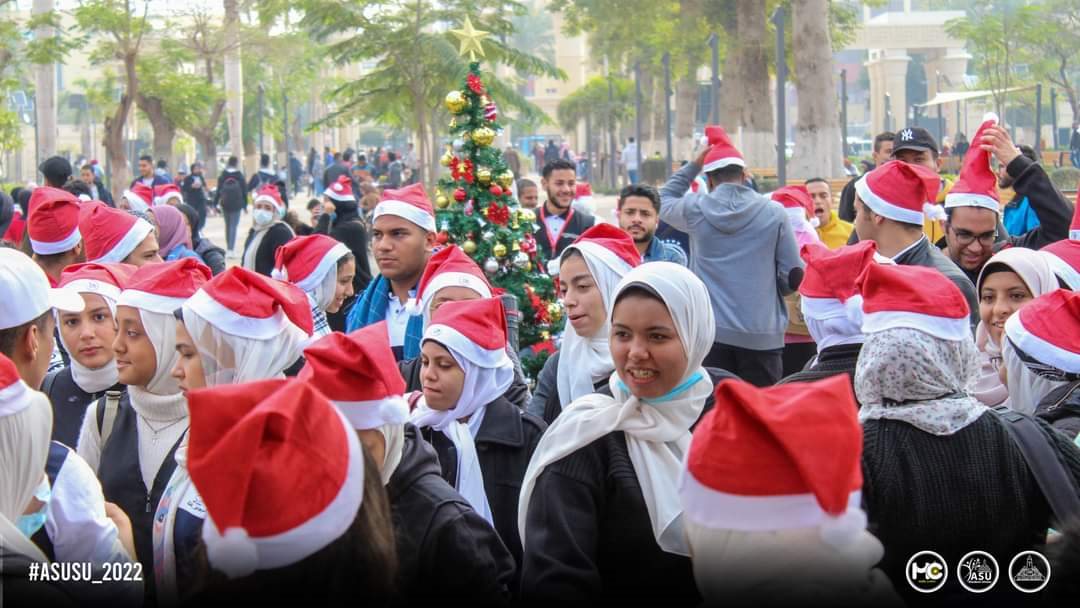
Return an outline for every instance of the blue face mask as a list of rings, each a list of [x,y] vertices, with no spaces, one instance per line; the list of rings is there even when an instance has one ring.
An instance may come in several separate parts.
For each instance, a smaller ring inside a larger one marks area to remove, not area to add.
[[[43,503],[39,510],[34,513],[20,516],[16,523],[17,528],[28,538],[32,537],[45,523],[47,518],[46,513],[48,503],[51,497],[51,488],[47,478],[44,478],[35,490],[34,497]]]

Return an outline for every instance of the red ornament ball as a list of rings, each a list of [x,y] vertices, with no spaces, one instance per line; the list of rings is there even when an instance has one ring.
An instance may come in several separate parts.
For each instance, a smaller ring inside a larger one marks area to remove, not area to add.
[[[493,196],[497,197],[502,196],[503,192],[500,186],[494,184],[490,186],[489,191]]]
[[[467,196],[466,191],[462,188],[458,187],[453,194],[455,200],[459,202],[463,202]]]
[[[449,239],[449,234],[445,231],[440,231],[437,235],[437,240],[438,244],[443,245],[447,243]]]

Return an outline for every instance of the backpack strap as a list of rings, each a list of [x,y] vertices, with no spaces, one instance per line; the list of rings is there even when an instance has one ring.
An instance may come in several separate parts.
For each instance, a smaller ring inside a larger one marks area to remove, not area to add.
[[[62,368],[48,373],[43,380],[41,387],[41,392],[47,395],[51,399],[51,392],[58,375],[62,370]]]
[[[1029,468],[1036,480],[1053,513],[1055,520],[1059,526],[1080,516],[1080,498],[1073,480],[1047,438],[1034,419],[1003,406],[999,406],[990,410],[1003,421],[1014,443],[1020,450]]]
[[[113,429],[119,408],[119,404],[124,394],[120,391],[109,390],[97,403],[96,418],[100,441],[99,445],[103,448]]]

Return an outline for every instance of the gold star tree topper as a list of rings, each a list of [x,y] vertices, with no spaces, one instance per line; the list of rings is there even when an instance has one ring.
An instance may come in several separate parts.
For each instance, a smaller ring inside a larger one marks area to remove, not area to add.
[[[464,28],[458,29],[450,30],[452,34],[459,38],[460,42],[459,55],[464,56],[467,52],[471,61],[476,61],[476,56],[484,57],[484,52],[480,41],[489,36],[489,32],[475,29],[468,16],[465,18]]]

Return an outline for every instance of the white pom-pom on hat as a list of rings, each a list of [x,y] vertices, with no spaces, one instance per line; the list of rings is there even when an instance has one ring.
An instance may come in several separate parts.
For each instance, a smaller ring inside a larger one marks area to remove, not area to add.
[[[256,546],[245,529],[238,527],[231,527],[211,542],[206,542],[207,557],[212,567],[224,573],[231,579],[239,578],[250,575],[258,568],[258,551]],[[208,521],[204,524],[209,528],[212,535],[216,536],[216,529],[212,522]]]
[[[857,541],[862,532],[866,530],[867,522],[867,516],[860,508],[850,508],[841,515],[835,518],[831,517],[819,525],[820,535],[823,541],[834,548],[842,548],[850,545]]]
[[[923,208],[924,215],[929,219],[934,220],[944,220],[948,217],[944,208],[940,205],[929,203],[924,203]]]

